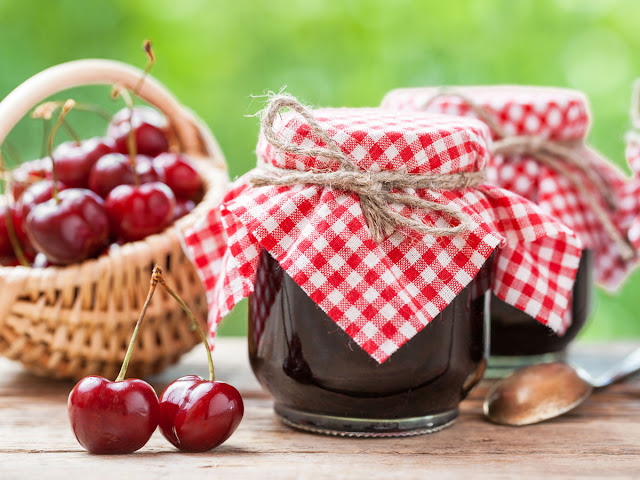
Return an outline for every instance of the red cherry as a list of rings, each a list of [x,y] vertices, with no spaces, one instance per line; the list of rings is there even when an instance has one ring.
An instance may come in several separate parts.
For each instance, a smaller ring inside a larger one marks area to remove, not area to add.
[[[195,209],[196,205],[194,201],[182,198],[176,198],[176,206],[174,212],[174,221],[186,215]]]
[[[92,169],[89,178],[89,188],[104,198],[117,186],[122,185],[131,185],[135,184],[135,179],[129,157],[123,154],[117,153],[113,153],[104,156],[98,160]],[[135,160],[136,166],[136,170],[141,184],[163,181],[165,176],[154,166],[151,158],[143,155],[137,155]]]
[[[16,206],[12,206],[13,223],[14,225],[16,235],[25,256],[28,261],[33,261],[37,253],[30,241],[25,230],[25,222],[26,218]]]
[[[66,142],[59,145],[54,152],[55,166],[58,179],[70,187],[75,188],[87,188],[90,173],[93,166],[99,159],[105,155],[115,151],[115,143],[113,139],[109,138],[99,138],[95,137],[81,142]]]
[[[109,222],[102,199],[93,192],[85,189],[68,189],[58,193],[58,203],[55,198],[34,206],[26,220],[25,230],[33,245],[53,262],[64,265],[81,261],[94,255],[101,251],[107,243],[109,238]]]
[[[23,192],[33,183],[43,179],[52,179],[51,162],[49,158],[44,158],[27,162],[12,171],[12,188],[13,196],[16,201],[20,198]]]
[[[28,186],[28,184],[24,183],[12,182],[12,184],[11,188],[13,197],[15,201],[18,201],[21,197],[25,190]]]
[[[164,172],[165,182],[173,191],[178,198],[183,198],[198,201],[203,197],[204,185],[201,177],[187,156],[183,154],[167,153],[163,153],[154,159],[154,164]]]
[[[137,153],[147,155],[154,157],[162,153],[167,151],[169,146],[167,133],[168,129],[166,118],[155,109],[148,107],[135,107],[133,110],[132,124],[135,131],[135,137],[137,149]],[[128,153],[127,137],[130,129],[129,122],[130,112],[128,108],[124,108],[115,114],[107,130],[107,135],[115,140],[116,144],[116,151],[120,153]]]
[[[243,400],[237,389],[227,383],[216,381],[209,381],[194,375],[180,377],[165,389],[160,398],[159,419],[159,428],[167,440],[180,450],[192,452],[204,452],[219,446],[229,438],[237,428],[243,416],[244,410]]]
[[[194,375],[181,377],[169,385],[160,397],[159,426],[166,439],[179,449],[192,452],[203,452],[219,446],[231,436],[239,425],[244,413],[244,406],[242,398],[237,390],[227,383],[216,381],[211,353],[206,335],[189,308],[176,292],[165,282],[160,269],[157,266],[154,270],[154,278],[160,283],[167,293],[177,301],[190,319],[194,328],[200,336],[208,358],[209,370],[209,381]]]
[[[0,257],[10,258],[15,255],[10,239],[6,219],[6,211],[8,207],[4,204],[0,206]],[[15,217],[16,211],[13,207],[9,207],[11,211],[11,216],[14,223],[14,229],[15,227]],[[17,237],[17,231],[16,234]]]
[[[14,230],[17,239],[20,244],[27,259],[30,260],[34,258],[36,253],[33,248],[24,230],[24,218],[21,214],[19,209],[12,205],[9,207]],[[6,221],[6,205],[0,206],[0,257],[11,258],[15,258],[15,252],[11,243]]]
[[[159,407],[157,395],[149,384],[139,379],[130,379],[113,382],[99,376],[88,376],[79,381],[70,393],[68,401],[68,413],[73,431],[80,444],[91,453],[100,454],[117,454],[132,453],[145,445],[155,430],[158,423]]]
[[[20,261],[17,258],[13,257],[0,257],[0,266],[7,267],[15,267],[20,265]]]
[[[106,210],[110,221],[112,232],[119,237],[127,241],[136,241],[155,233],[159,233],[173,221],[175,206],[175,197],[169,187],[159,181],[138,186],[128,185],[121,185],[113,189],[105,201]]]
[[[21,213],[23,219],[26,219],[31,210],[37,205],[53,198],[53,180],[42,180],[32,185],[23,192],[18,203],[18,208]],[[57,185],[59,192],[68,189],[67,185],[58,181]]]
[[[68,413],[72,429],[79,443],[90,452],[101,454],[132,453],[146,444],[158,425],[159,413],[159,402],[154,389],[144,381],[137,379],[125,379],[127,370],[145,314],[154,294],[159,278],[162,274],[158,266],[153,271],[147,296],[137,321],[119,373],[115,382],[96,376],[88,376],[78,382],[69,395],[68,404]]]

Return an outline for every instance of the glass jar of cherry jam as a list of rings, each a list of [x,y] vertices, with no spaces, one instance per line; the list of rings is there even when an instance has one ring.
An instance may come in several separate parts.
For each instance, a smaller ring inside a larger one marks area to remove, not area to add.
[[[566,354],[566,348],[584,326],[591,311],[594,262],[592,250],[583,250],[581,256],[578,270],[572,292],[570,315],[571,315],[571,324],[562,337],[527,314],[492,295],[491,306],[491,324],[490,347],[491,354],[487,376],[495,378],[504,376],[522,366],[541,362],[563,360]]]
[[[249,355],[252,368],[260,383],[274,397],[276,414],[288,425],[308,431],[347,436],[404,436],[436,431],[450,425],[458,415],[458,405],[482,377],[486,367],[488,311],[493,272],[493,256],[491,256],[470,284],[428,325],[405,344],[386,362],[379,364],[350,338],[329,316],[320,309],[267,252],[263,250],[256,275],[255,289],[249,300]]]

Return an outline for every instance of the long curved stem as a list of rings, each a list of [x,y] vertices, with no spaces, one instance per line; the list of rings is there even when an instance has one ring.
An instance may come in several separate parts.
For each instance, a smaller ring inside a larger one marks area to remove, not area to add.
[[[118,382],[125,379],[126,373],[139,331],[145,316],[147,310],[162,274],[160,268],[155,267],[152,273],[152,276],[150,282],[150,286],[148,294],[138,319],[133,333],[124,359],[119,373],[115,381]]]
[[[72,139],[76,144],[76,145],[80,145],[81,141],[80,137],[77,133],[67,121],[65,120],[62,125]]]
[[[43,124],[43,133],[41,149],[41,158],[43,158],[47,155],[48,149],[48,139],[50,135],[51,129],[51,119],[42,118]]]
[[[211,352],[211,350],[205,333],[189,308],[175,291],[170,288],[165,282],[161,274],[160,278],[160,282],[165,289],[180,305],[185,312],[189,317],[194,327],[198,333],[205,347],[207,354],[209,369],[209,378],[211,382],[215,381],[215,374]]]
[[[119,85],[115,85],[111,96],[115,99],[120,95],[129,110],[129,131],[127,137],[127,148],[129,152],[129,160],[133,171],[134,183],[138,187],[141,182],[136,167],[137,144],[135,136],[135,130],[133,125],[134,109],[134,101],[132,96],[127,89]],[[148,57],[148,62],[142,75],[136,84],[132,92],[135,97],[138,93],[155,62],[155,57],[152,50],[150,40],[145,40],[143,44],[143,48]]]
[[[53,153],[53,145],[56,134],[58,130],[63,123],[66,116],[75,105],[75,100],[69,99],[64,104],[56,122],[49,136],[48,145],[48,150],[52,165],[52,197],[55,199],[56,203],[60,203],[58,196],[57,176],[54,156]]]
[[[129,159],[134,178],[134,184],[139,187],[140,183],[140,179],[136,167],[137,145],[133,123],[134,109],[134,104],[133,99],[128,90],[120,85],[116,85],[113,90],[112,94],[113,98],[121,97],[125,103],[129,111],[129,119],[128,117],[129,131],[127,137],[127,148],[129,152]]]
[[[4,161],[11,160],[10,162],[13,167],[14,168],[18,166],[23,163],[20,155],[14,145],[9,142],[5,140],[3,144],[0,149],[4,155]],[[10,167],[6,167],[2,164],[2,170],[6,171],[10,170]]]
[[[57,109],[62,108],[65,102],[66,101],[47,101],[40,104],[32,111],[31,118],[37,119],[50,120]],[[94,113],[107,121],[111,121],[112,117],[111,113],[102,107],[88,103],[80,102],[76,102],[74,109],[77,110]]]
[[[3,174],[1,182],[6,204],[5,213],[5,220],[8,234],[11,245],[18,260],[22,266],[29,266],[29,263],[17,237],[10,207],[11,203],[10,190],[9,186],[11,182],[7,182],[4,176],[6,172],[2,155],[0,150],[0,170]]]
[[[133,91],[133,95],[138,95],[138,93],[150,71],[155,63],[155,56],[152,49],[151,41],[147,39],[143,43],[143,49],[148,57],[148,62],[144,70],[143,74],[138,81]]]

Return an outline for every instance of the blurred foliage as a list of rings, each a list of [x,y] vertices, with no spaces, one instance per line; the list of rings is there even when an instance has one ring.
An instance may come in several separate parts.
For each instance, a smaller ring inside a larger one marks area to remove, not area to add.
[[[640,2],[607,0],[494,0],[449,2],[398,0],[272,0],[268,1],[144,0],[85,1],[61,0],[55,2],[0,0],[0,97],[8,93],[23,80],[48,66],[69,60],[90,57],[112,58],[143,66],[146,60],[139,47],[144,37],[153,39],[158,60],[153,73],[209,124],[225,151],[233,177],[250,169],[255,161],[253,153],[258,130],[256,120],[245,116],[259,110],[261,102],[251,97],[287,85],[289,91],[312,105],[370,106],[378,104],[386,91],[400,86],[511,83],[567,86],[585,91],[590,97],[595,118],[590,142],[624,168],[622,136],[628,126],[628,106],[632,81],[640,72],[640,28]],[[598,291],[593,318],[585,335],[600,338],[640,335],[640,294],[640,273],[634,274],[620,292],[613,296]],[[27,160],[40,155],[41,125],[25,119],[9,138]],[[105,127],[101,120],[84,113],[76,113],[69,119],[83,135],[100,133]],[[119,107],[108,100],[108,89],[94,87],[71,92],[77,100],[97,102],[113,110]],[[245,330],[246,305],[241,305],[223,325],[222,333],[237,334]]]

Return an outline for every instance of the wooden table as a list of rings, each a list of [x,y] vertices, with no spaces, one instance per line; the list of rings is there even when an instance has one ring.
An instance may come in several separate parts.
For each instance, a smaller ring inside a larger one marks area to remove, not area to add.
[[[495,426],[482,419],[481,404],[489,383],[482,383],[463,404],[460,418],[454,426],[436,434],[399,439],[345,439],[301,433],[283,426],[273,415],[271,400],[260,388],[250,371],[244,340],[220,338],[214,356],[218,377],[238,387],[245,400],[246,412],[242,424],[229,441],[214,451],[202,454],[180,454],[157,431],[146,446],[135,454],[120,456],[96,456],[86,453],[76,441],[68,425],[65,400],[73,384],[37,378],[23,371],[19,365],[0,358],[0,479],[27,478],[31,479],[164,478],[259,478],[263,479],[312,478],[358,478],[379,479],[402,478],[575,478],[579,477],[640,478],[640,377],[593,395],[587,403],[568,415],[540,425],[518,428]],[[174,378],[187,373],[206,375],[206,359],[197,347],[179,364],[152,381],[159,391]],[[629,350],[630,344],[579,345],[576,350],[584,358],[600,361],[604,356],[619,355]]]

